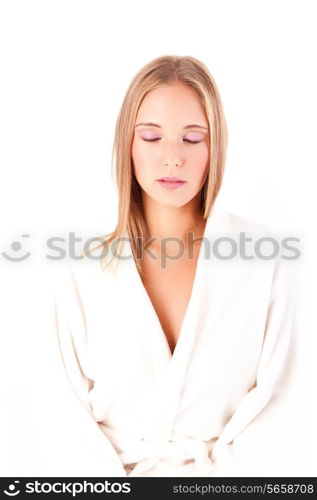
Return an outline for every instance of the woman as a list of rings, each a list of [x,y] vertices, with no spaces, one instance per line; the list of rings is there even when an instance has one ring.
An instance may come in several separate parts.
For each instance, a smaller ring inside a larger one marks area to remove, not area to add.
[[[114,147],[119,203],[118,223],[115,231],[103,237],[100,245],[79,261],[69,263],[61,278],[56,295],[56,330],[67,376],[79,400],[90,416],[90,426],[99,426],[103,433],[92,433],[90,445],[104,463],[104,476],[195,476],[248,475],[265,473],[283,457],[283,440],[274,436],[280,456],[273,457],[270,439],[278,427],[278,414],[283,411],[283,399],[290,391],[293,341],[295,329],[293,273],[286,260],[270,254],[272,241],[265,228],[247,219],[217,209],[215,203],[222,182],[227,146],[227,129],[220,97],[214,80],[203,63],[192,57],[165,56],[153,60],[138,72],[128,88],[117,122]],[[254,244],[253,256],[238,247],[237,236],[246,235]],[[90,432],[87,426],[78,432]]]

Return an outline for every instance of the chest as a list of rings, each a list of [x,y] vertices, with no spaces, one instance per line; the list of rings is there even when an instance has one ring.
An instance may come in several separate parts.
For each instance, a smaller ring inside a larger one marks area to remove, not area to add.
[[[189,304],[196,272],[198,253],[190,259],[186,258],[173,261],[169,261],[165,267],[158,261],[148,257],[144,258],[143,263],[144,275],[142,281],[165,335],[171,351],[173,353],[180,334],[181,328],[187,308]]]

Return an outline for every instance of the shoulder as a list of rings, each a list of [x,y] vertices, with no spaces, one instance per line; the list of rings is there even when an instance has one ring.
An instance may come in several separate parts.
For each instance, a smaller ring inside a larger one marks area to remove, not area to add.
[[[226,217],[228,230],[234,233],[241,232],[245,232],[247,236],[247,234],[259,237],[277,237],[277,233],[273,229],[273,228],[253,218],[247,217],[237,213],[226,211],[224,213]]]
[[[219,222],[216,235],[221,243],[222,237],[227,243],[227,252],[230,253],[234,247],[235,252],[231,262],[236,263],[237,267],[252,273],[256,272],[258,277],[260,272],[270,281],[275,290],[283,286],[295,287],[298,280],[297,261],[300,256],[300,252],[298,246],[298,240],[290,237],[280,231],[251,217],[247,217],[237,213],[218,209],[216,218]],[[218,253],[220,253],[220,243],[217,248]],[[226,261],[230,264],[230,258]]]
[[[228,211],[222,211],[222,217],[225,222],[223,225],[224,231],[224,235],[233,237],[240,245],[247,243],[249,248],[253,250],[254,254],[259,260],[268,261],[270,260],[275,261],[279,257],[287,261],[294,261],[299,256],[300,252],[295,252],[296,244],[291,247],[290,243],[294,238],[288,237],[288,234],[276,229],[271,226],[252,218]],[[292,254],[291,248],[295,251]]]
[[[252,218],[246,217],[239,214],[228,211],[218,209],[213,211],[210,217],[207,228],[206,235],[212,239],[213,243],[216,248],[227,245],[228,249],[231,245],[232,254],[234,255],[235,260],[255,260],[255,257],[261,257],[263,254],[263,260],[272,260],[270,259],[265,259],[265,253],[270,254],[270,250],[274,259],[278,254],[278,236],[272,228]],[[249,259],[245,253],[248,248],[249,254],[251,251],[252,259]]]
[[[102,264],[102,259],[103,253],[102,249],[97,249],[90,253],[74,257],[67,256],[63,260],[51,262],[47,268],[47,274],[50,288],[55,296],[61,298],[66,301],[88,297],[91,293],[95,294],[102,287],[103,292],[111,282],[111,274]]]
[[[264,224],[256,219],[223,209],[215,206],[212,210],[208,218],[207,234],[211,236],[211,234],[225,237],[232,236],[236,237],[245,232],[245,237],[277,237],[276,231],[275,231],[269,226]]]

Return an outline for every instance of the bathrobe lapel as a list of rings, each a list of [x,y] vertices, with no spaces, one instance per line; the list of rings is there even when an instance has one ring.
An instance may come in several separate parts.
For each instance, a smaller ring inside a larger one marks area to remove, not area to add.
[[[209,308],[213,295],[210,291],[209,279],[214,279],[216,288],[218,284],[225,282],[226,265],[220,266],[221,270],[217,266],[212,251],[213,238],[225,235],[227,218],[224,213],[214,210],[207,220],[204,235],[205,243],[203,242],[200,249],[192,291],[184,317],[179,337],[173,355],[171,352],[166,337],[154,308],[141,280],[134,261],[132,257],[124,263],[120,270],[122,278],[127,285],[130,294],[132,290],[136,307],[136,312],[142,316],[142,323],[146,324],[146,329],[148,337],[147,342],[154,346],[156,363],[161,367],[159,379],[153,384],[153,388],[156,392],[157,405],[153,409],[153,420],[152,435],[157,439],[170,439],[173,424],[177,411],[187,369],[192,353],[195,348],[199,334],[204,324],[205,317],[208,316],[208,322],[216,319],[216,312],[220,309],[215,307],[215,315],[210,314]],[[124,251],[128,255],[132,256],[130,242],[126,239]],[[217,274],[221,272],[221,280],[217,279]]]

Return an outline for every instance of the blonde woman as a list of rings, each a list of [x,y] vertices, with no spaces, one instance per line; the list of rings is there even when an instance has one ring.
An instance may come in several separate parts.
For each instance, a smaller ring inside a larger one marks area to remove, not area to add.
[[[272,239],[265,228],[251,220],[217,209],[216,200],[223,178],[227,145],[227,128],[220,96],[214,79],[204,64],[193,57],[162,56],[148,63],[134,77],[126,93],[117,121],[113,154],[119,198],[118,221],[114,232],[100,238],[101,244],[85,254],[82,260],[68,263],[67,272],[62,275],[55,302],[56,329],[61,356],[68,379],[81,407],[89,416],[84,427],[78,424],[78,432],[89,434],[90,452],[99,457],[105,476],[224,476],[272,474],[287,455],[280,430],[285,398],[290,391],[295,326],[293,273],[288,260],[272,254]],[[254,244],[247,252],[238,246],[242,232]]]

